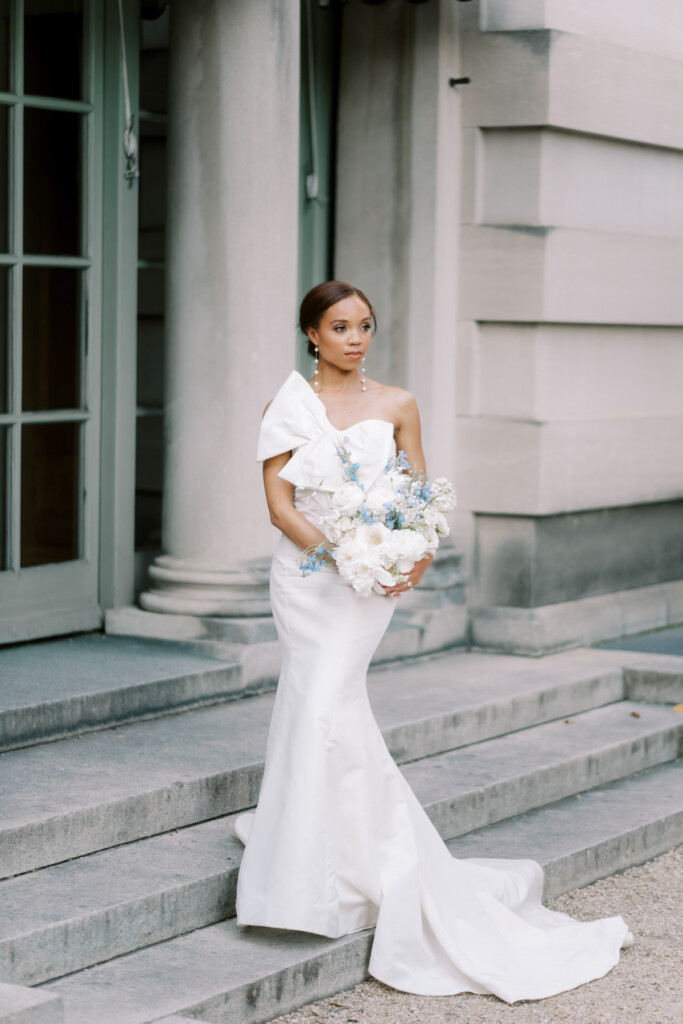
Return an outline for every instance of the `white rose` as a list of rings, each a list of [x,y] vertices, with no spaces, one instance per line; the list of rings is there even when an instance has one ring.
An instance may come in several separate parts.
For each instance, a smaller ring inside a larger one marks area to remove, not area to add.
[[[365,499],[364,493],[359,486],[348,481],[335,491],[333,495],[332,502],[335,509],[346,515],[352,515],[359,510]]]
[[[363,523],[358,527],[356,534],[356,541],[359,545],[370,549],[375,548],[379,548],[391,539],[391,531],[384,524],[380,523],[367,524]]]
[[[389,487],[376,487],[370,491],[365,500],[366,509],[374,515],[380,514],[384,515],[387,511],[385,504],[392,505],[395,497],[394,493]]]
[[[391,542],[388,549],[392,556],[396,568],[402,573],[409,572],[413,565],[424,557],[427,551],[428,545],[427,539],[418,532],[410,530],[395,530],[392,535]]]
[[[435,529],[439,533],[443,535],[448,535],[449,529],[446,519],[443,513],[432,507],[428,507],[424,510],[423,517],[428,526]]]

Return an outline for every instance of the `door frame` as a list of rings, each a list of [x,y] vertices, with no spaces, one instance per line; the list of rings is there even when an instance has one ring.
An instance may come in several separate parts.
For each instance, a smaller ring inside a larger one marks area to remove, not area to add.
[[[137,338],[138,179],[125,179],[126,161],[123,143],[125,121],[123,73],[117,0],[105,0],[104,51],[104,119],[103,220],[104,236],[102,252],[102,368],[100,509],[100,604],[103,610],[132,604],[134,592],[135,453],[136,427]],[[123,0],[124,23],[131,103],[136,125],[139,121],[139,73],[140,19],[139,0]]]
[[[0,419],[9,427],[10,512],[14,523],[10,568],[0,573],[0,644],[100,628],[105,608],[132,602],[134,557],[134,502],[138,181],[125,179],[123,77],[117,0],[86,0],[84,26],[88,47],[88,93],[85,101],[28,100],[26,106],[71,110],[85,115],[82,161],[88,173],[84,182],[83,213],[87,228],[87,248],[81,257],[24,257],[21,230],[23,159],[21,134],[13,134],[10,212],[16,226],[7,255],[0,255],[0,266],[10,268],[9,306],[14,342],[10,364],[12,381],[8,414]],[[21,277],[24,264],[80,267],[88,276],[83,380],[86,402],[81,411],[52,414],[21,414],[18,401],[21,372]],[[18,555],[20,422],[38,422],[42,419],[86,422],[80,457],[83,482],[80,557],[68,562],[20,569]],[[132,102],[137,112],[138,77],[139,0],[123,0]],[[4,94],[16,112],[24,105],[21,69],[23,58],[21,4],[12,3],[16,94]]]

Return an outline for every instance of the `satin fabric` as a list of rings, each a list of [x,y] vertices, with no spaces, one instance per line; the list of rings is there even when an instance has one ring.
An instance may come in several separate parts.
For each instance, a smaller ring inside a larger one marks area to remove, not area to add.
[[[390,756],[369,706],[365,679],[369,662],[391,619],[396,601],[376,594],[361,598],[329,567],[304,579],[297,565],[299,550],[283,536],[271,566],[271,601],[282,652],[282,667],[268,740],[265,772],[256,813],[241,815],[234,830],[246,844],[237,886],[237,923],[306,931],[334,937],[376,925],[369,974],[396,989],[419,994],[493,993],[507,1002],[548,997],[603,975],[618,961],[620,947],[631,939],[621,916],[582,924],[542,906],[543,870],[534,861],[456,860],[451,855]],[[290,450],[294,455],[279,475],[295,485],[295,504],[316,523],[345,477],[336,450],[345,437],[366,487],[373,483],[395,451],[392,424],[371,418],[339,432],[330,423],[323,404],[300,374],[291,374],[264,416],[258,447],[259,460]]]

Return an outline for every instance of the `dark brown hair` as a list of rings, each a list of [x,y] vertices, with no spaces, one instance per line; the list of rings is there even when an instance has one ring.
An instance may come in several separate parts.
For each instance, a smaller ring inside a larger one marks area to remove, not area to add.
[[[377,319],[375,310],[363,292],[359,289],[345,282],[334,280],[321,283],[310,290],[303,299],[300,307],[299,326],[303,334],[307,335],[308,329],[317,329],[326,311],[337,302],[354,295],[361,299],[368,306],[373,325],[373,335],[377,328]],[[315,353],[315,345],[308,339],[308,354],[313,357]]]

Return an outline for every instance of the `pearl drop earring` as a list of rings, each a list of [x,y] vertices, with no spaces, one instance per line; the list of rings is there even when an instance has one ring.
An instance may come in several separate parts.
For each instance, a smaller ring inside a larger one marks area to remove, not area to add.
[[[313,386],[316,391],[319,391],[320,387],[319,372],[319,352],[318,347],[319,346],[315,345],[315,369],[313,379]]]
[[[365,392],[367,389],[367,382],[365,376],[365,357],[364,355],[360,366],[361,384],[361,391]]]

